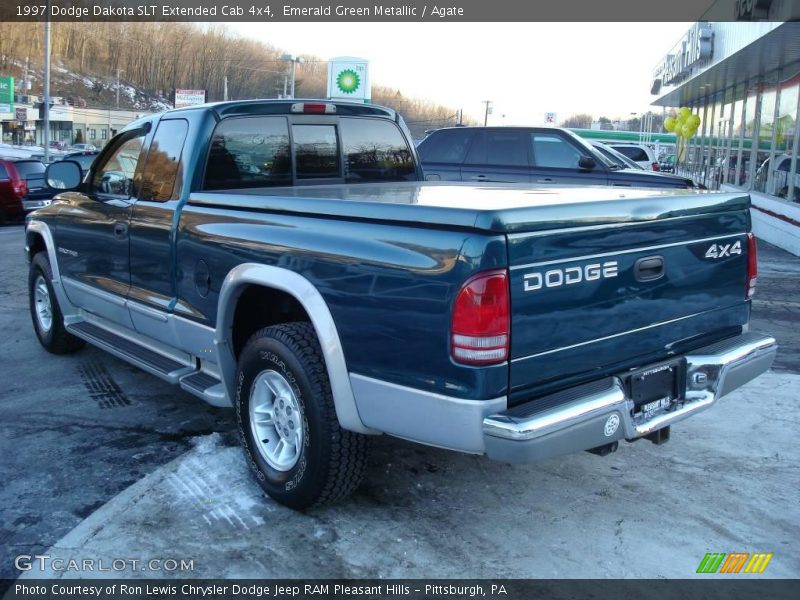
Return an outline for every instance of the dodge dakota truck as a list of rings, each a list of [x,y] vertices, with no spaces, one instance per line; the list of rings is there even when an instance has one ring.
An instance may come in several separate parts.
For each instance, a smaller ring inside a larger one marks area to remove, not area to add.
[[[538,187],[526,184],[425,183],[409,133],[398,113],[376,106],[334,101],[230,101],[174,110],[133,122],[107,144],[82,181],[79,164],[65,161],[49,166],[46,179],[59,193],[51,206],[33,212],[26,225],[30,307],[35,332],[44,349],[56,354],[73,352],[87,341],[212,404],[234,407],[246,458],[258,482],[272,498],[297,510],[338,499],[353,491],[364,474],[368,436],[384,434],[506,462],[533,461],[584,449],[605,455],[625,440],[667,441],[671,425],[705,409],[770,367],[776,351],[775,339],[747,331],[757,265],[746,194],[603,187]]]

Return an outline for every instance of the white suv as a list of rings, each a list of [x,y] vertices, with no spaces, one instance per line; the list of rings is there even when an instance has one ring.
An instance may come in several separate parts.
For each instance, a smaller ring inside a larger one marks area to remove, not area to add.
[[[649,145],[638,143],[634,143],[612,142],[605,142],[606,145],[623,154],[635,162],[646,170],[659,171],[660,169],[654,150]]]

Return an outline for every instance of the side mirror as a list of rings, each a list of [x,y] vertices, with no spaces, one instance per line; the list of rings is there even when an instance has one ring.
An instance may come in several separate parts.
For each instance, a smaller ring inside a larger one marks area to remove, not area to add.
[[[578,167],[583,170],[590,170],[594,169],[597,163],[595,159],[591,157],[583,156],[585,157],[580,158],[578,163]]]
[[[77,162],[69,160],[65,160],[49,164],[45,172],[45,181],[48,187],[52,189],[67,191],[76,189],[80,186],[82,179],[82,173],[80,165]]]

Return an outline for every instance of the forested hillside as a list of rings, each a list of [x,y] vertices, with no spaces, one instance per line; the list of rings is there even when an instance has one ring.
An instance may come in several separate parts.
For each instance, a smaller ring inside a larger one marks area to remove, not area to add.
[[[52,24],[53,94],[82,98],[91,103],[110,103],[115,94],[118,71],[123,91],[120,105],[143,109],[142,94],[149,95],[153,106],[169,102],[174,88],[207,89],[209,101],[222,99],[225,76],[227,80],[229,98],[269,98],[283,92],[288,63],[279,59],[284,51],[268,44],[242,37],[221,26],[202,26],[186,23],[92,23],[91,28],[78,21]],[[43,24],[25,24],[0,22],[0,73],[23,78],[26,65],[32,93],[42,93]],[[437,105],[429,101],[405,97],[400,90],[381,85],[372,85],[372,102],[390,106],[400,111],[418,136],[426,128],[455,124],[457,109]],[[326,89],[327,64],[324,59],[306,56],[307,62],[298,65],[295,97],[324,97]],[[374,79],[388,79],[374,73]]]

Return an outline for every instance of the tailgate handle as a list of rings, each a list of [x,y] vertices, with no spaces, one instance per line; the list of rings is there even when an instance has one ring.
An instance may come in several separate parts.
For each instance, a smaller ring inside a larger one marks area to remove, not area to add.
[[[652,256],[639,259],[635,262],[634,270],[635,278],[639,281],[653,281],[662,277],[664,273],[664,259],[660,256]]]

